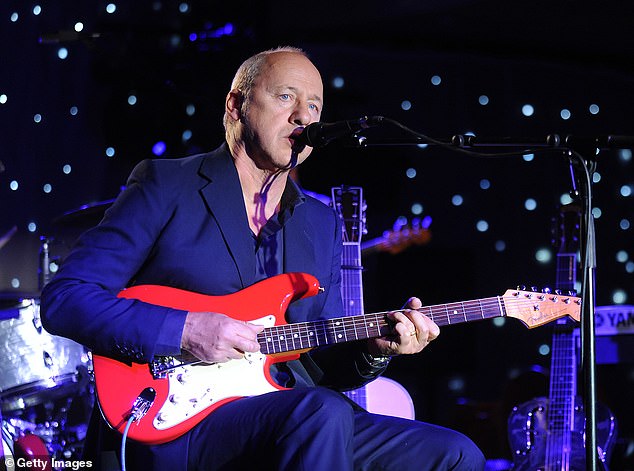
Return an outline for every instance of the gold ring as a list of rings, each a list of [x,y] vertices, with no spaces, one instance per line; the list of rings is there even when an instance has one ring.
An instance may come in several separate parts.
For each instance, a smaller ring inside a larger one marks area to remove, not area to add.
[[[417,335],[417,331],[415,330],[410,332],[410,336],[415,336]]]

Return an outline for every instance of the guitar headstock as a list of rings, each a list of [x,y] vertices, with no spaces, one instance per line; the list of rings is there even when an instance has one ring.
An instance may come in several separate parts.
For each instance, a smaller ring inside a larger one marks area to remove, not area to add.
[[[580,321],[581,309],[581,298],[575,296],[562,294],[520,290],[507,290],[502,297],[503,298],[507,316],[516,318],[523,322],[530,329],[542,325],[567,316],[578,322]]]
[[[579,249],[580,226],[581,210],[580,206],[574,203],[561,206],[559,216],[553,219],[553,246],[558,249],[558,253],[576,253]]]
[[[394,225],[393,230],[385,231],[380,239],[374,245],[373,250],[387,252],[394,255],[399,253],[414,245],[422,245],[428,243],[431,238],[431,232],[429,228],[431,224],[431,217],[427,216],[423,218],[415,218],[410,222],[398,220]]]
[[[342,221],[343,239],[343,243],[360,243],[362,235],[366,233],[365,220],[365,211],[366,207],[363,198],[363,191],[361,187],[343,186],[331,188],[333,206]]]

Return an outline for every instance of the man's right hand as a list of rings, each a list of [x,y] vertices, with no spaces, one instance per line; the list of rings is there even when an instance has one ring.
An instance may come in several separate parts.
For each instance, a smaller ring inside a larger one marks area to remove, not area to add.
[[[223,362],[233,359],[241,359],[246,352],[257,352],[261,349],[256,336],[263,330],[265,326],[249,324],[243,321],[233,319],[223,314],[207,312],[189,312],[186,319],[181,340],[181,348],[189,352],[202,361],[210,363]]]

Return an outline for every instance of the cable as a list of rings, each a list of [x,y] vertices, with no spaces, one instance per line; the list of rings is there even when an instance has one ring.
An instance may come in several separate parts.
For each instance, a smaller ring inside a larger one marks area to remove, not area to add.
[[[131,414],[126,424],[122,437],[121,449],[120,454],[121,467],[121,471],[126,471],[125,452],[127,437],[128,432],[131,425],[135,420],[135,416]]]
[[[133,422],[139,422],[147,413],[153,404],[156,396],[156,392],[152,387],[147,387],[138,395],[133,404],[123,432],[120,453],[121,467],[121,471],[126,471],[125,452],[127,437],[130,428]]]
[[[391,124],[425,141],[446,149],[472,156],[481,157],[489,157],[494,158],[521,155],[529,153],[542,153],[565,150],[565,148],[555,146],[531,148],[530,147],[519,150],[507,152],[493,153],[479,152],[467,149],[454,142],[450,143],[439,140],[413,130],[397,121],[384,117],[383,121]]]

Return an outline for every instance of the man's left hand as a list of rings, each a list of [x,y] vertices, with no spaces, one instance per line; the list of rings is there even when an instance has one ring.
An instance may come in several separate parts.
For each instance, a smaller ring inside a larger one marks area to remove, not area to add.
[[[403,354],[413,354],[421,351],[433,340],[438,337],[440,330],[437,324],[429,318],[418,311],[422,306],[420,298],[412,297],[408,301],[403,310],[398,311],[394,311],[388,314],[388,318],[394,322],[392,333],[385,337],[376,338],[368,340],[368,352],[374,356],[389,356]]]

